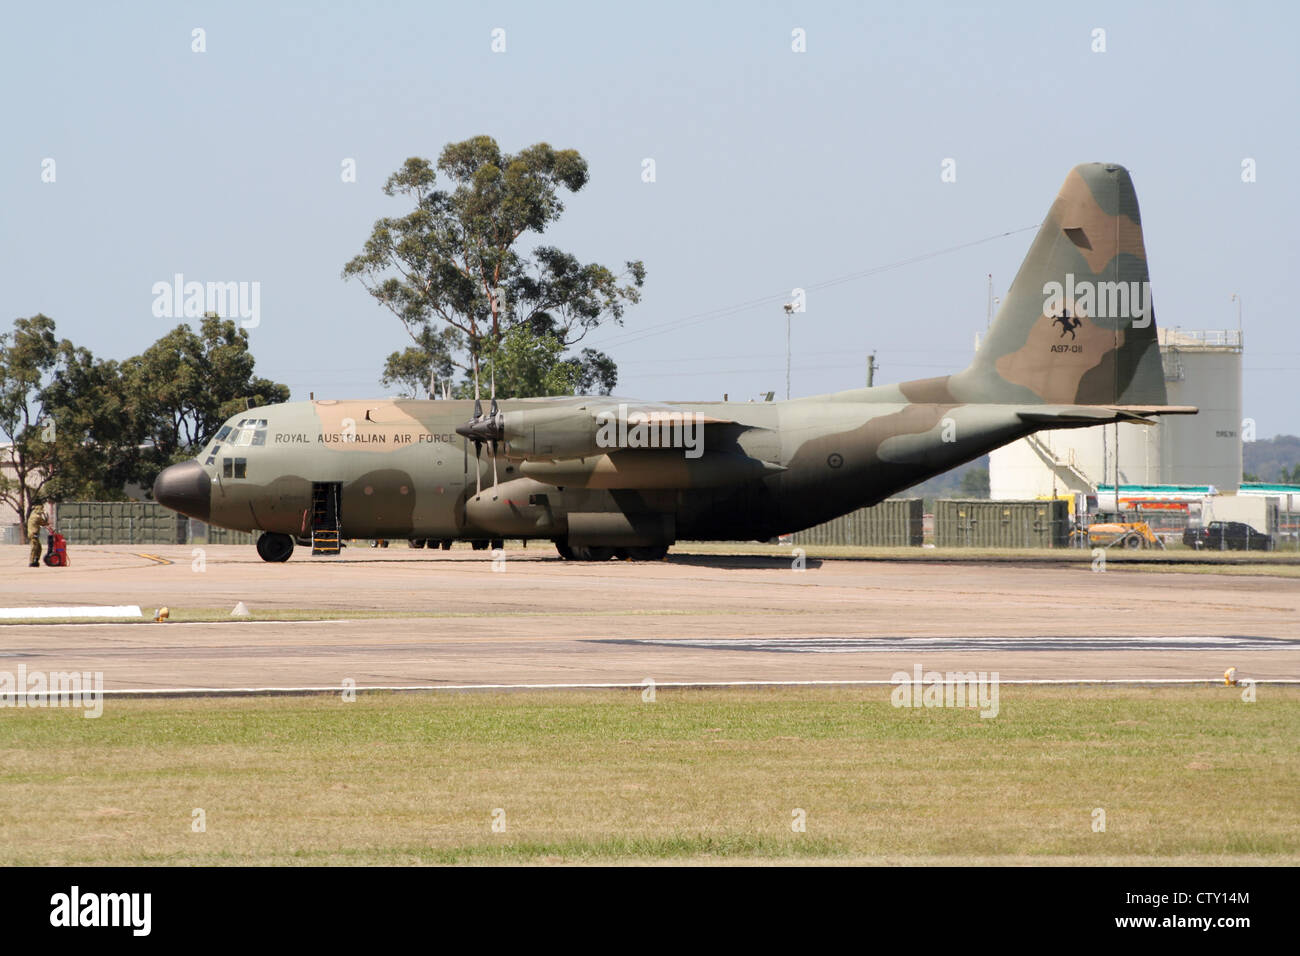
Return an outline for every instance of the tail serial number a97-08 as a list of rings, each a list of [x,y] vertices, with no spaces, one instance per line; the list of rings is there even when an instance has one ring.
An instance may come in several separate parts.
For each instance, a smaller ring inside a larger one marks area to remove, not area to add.
[[[763,540],[817,524],[871,504],[1040,429],[1092,426],[1197,410],[1167,405],[1140,216],[1131,177],[1120,165],[1092,163],[1071,170],[971,366],[952,375],[768,403],[650,403],[606,396],[475,401],[365,400],[295,402],[251,409],[227,421],[199,457],[164,469],[154,486],[154,498],[170,509],[221,527],[261,532],[256,549],[266,561],[287,561],[298,542],[321,554],[336,554],[343,539],[385,538],[446,547],[461,539],[485,549],[507,539],[549,539],[566,560],[659,559],[676,540]]]

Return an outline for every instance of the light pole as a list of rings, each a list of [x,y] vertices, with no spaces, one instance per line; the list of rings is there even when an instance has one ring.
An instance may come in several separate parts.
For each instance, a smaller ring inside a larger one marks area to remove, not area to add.
[[[1231,300],[1237,303],[1237,312],[1239,339],[1238,345],[1241,345],[1242,321],[1242,298],[1236,293],[1231,294]]]
[[[787,322],[787,353],[786,376],[786,400],[790,399],[791,365],[791,318],[795,307],[793,303],[786,303],[784,306]]]

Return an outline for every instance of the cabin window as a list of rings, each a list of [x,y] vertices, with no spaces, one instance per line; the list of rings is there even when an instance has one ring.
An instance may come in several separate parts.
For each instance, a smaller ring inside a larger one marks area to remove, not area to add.
[[[224,458],[222,464],[222,473],[224,478],[233,478],[233,460],[229,458]]]
[[[246,478],[247,460],[243,458],[236,458],[234,461],[234,478],[239,479]]]

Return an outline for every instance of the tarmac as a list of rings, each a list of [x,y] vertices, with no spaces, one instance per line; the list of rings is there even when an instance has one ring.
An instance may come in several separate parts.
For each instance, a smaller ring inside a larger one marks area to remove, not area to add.
[[[1300,582],[1295,578],[1216,573],[1154,572],[1123,566],[1097,574],[1086,561],[1077,565],[827,559],[795,571],[789,558],[678,554],[660,562],[564,562],[547,546],[508,550],[500,560],[462,545],[450,552],[352,547],[337,557],[311,557],[301,548],[287,564],[264,564],[251,546],[75,547],[69,568],[26,568],[26,548],[0,548],[5,565],[0,607],[139,604],[150,620],[156,608],[226,613],[242,600],[252,616],[211,622],[0,624],[0,670],[101,672],[107,690],[282,689],[337,687],[431,687],[675,683],[888,681],[898,671],[998,672],[1002,681],[1218,681],[1229,666],[1243,679],[1300,680]],[[265,620],[263,614],[324,616],[323,620]]]

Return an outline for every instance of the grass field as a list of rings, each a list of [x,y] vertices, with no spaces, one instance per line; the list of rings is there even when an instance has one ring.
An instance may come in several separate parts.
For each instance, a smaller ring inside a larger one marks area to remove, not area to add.
[[[161,701],[109,700],[99,720],[72,710],[0,709],[0,862],[13,864],[456,863],[583,862],[1296,863],[1300,853],[1300,690],[1264,686],[1255,703],[1243,703],[1238,688],[1002,688],[1000,716],[982,720],[974,710],[896,710],[886,688],[660,692],[652,703],[636,692],[362,695],[353,703],[335,697]],[[796,809],[806,812],[806,833],[791,830]],[[1106,811],[1105,833],[1092,829],[1096,808]],[[194,832],[195,809],[204,811],[205,832]]]

